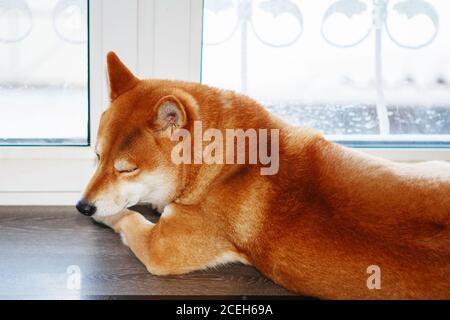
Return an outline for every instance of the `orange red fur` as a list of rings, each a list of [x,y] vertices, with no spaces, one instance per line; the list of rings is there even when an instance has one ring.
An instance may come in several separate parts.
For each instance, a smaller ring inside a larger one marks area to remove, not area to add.
[[[297,293],[322,298],[360,298],[364,299],[419,298],[450,298],[450,166],[442,163],[416,164],[402,164],[372,157],[326,140],[321,134],[311,129],[293,126],[277,118],[253,100],[245,96],[195,83],[163,80],[138,80],[121,62],[114,53],[108,53],[108,64],[112,104],[102,117],[98,141],[99,165],[83,196],[99,208],[94,218],[109,225],[122,234],[125,241],[150,272],[158,275],[186,273],[221,263],[239,261],[254,266],[273,281]],[[169,156],[176,142],[170,140],[161,107],[166,101],[180,110],[177,115],[180,127],[190,130],[195,120],[201,120],[204,128],[263,128],[280,130],[280,158],[278,175],[260,176],[260,165],[240,164],[174,164]],[[155,225],[137,213],[124,209],[138,201],[150,201],[163,211],[160,221]],[[368,289],[366,268],[375,264],[381,269],[381,289]]]

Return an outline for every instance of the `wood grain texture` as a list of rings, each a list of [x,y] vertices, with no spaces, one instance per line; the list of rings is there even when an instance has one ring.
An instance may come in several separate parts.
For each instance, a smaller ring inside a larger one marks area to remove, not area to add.
[[[0,299],[32,298],[43,299],[50,298],[75,299],[96,296],[111,296],[144,295],[148,296],[171,295],[231,295],[235,296],[250,295],[292,295],[288,291],[270,281],[253,268],[239,264],[228,265],[208,270],[180,276],[155,277],[149,274],[145,268],[135,257],[130,250],[121,243],[120,237],[111,230],[77,213],[73,207],[0,207]],[[67,285],[68,277],[67,268],[72,265],[80,266],[82,274],[81,290],[68,290]],[[145,208],[139,207],[134,209],[141,212],[151,220],[156,221],[159,216]]]

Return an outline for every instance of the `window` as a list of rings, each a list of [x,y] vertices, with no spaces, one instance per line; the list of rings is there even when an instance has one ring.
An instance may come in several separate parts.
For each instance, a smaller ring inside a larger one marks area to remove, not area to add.
[[[357,146],[377,146],[381,148],[364,148],[365,152],[399,161],[450,160],[449,137],[450,4],[443,0],[390,0],[387,7],[388,16],[381,33],[381,51],[376,55],[376,30],[373,26],[373,1],[285,0],[46,0],[0,0],[0,205],[74,205],[94,169],[94,147],[100,115],[109,103],[105,65],[106,52],[114,50],[133,72],[142,78],[162,78],[198,81],[247,93],[289,121],[318,128],[334,140]],[[380,134],[379,114],[390,121],[388,133]],[[380,67],[382,91],[377,91],[375,65]],[[353,47],[341,48],[350,42],[356,42]],[[416,45],[423,46],[417,49],[403,48]],[[406,148],[390,148],[399,145]]]
[[[87,43],[88,33],[88,0],[5,0],[0,3],[0,145],[85,145],[89,144],[88,121],[88,47]]]
[[[239,91],[256,98],[269,109],[293,123],[317,128],[334,140],[355,146],[449,147],[450,141],[450,2],[435,0],[334,0],[204,0],[202,82]]]

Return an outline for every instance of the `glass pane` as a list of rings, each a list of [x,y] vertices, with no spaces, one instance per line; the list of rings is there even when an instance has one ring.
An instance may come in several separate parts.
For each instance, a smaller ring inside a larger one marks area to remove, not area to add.
[[[88,145],[88,48],[87,42],[88,34],[88,0],[0,0],[0,145]]]
[[[241,92],[255,98],[269,109],[293,123],[313,127],[325,133],[330,139],[358,146],[450,146],[450,1],[428,0],[335,0],[204,0],[202,82],[208,84]]]

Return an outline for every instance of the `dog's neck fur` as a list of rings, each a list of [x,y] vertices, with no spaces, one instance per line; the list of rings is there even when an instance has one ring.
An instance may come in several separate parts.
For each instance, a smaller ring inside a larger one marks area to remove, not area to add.
[[[195,97],[201,101],[196,120],[201,120],[204,129],[211,128],[217,128],[221,130],[230,129],[278,129],[280,133],[280,151],[280,171],[276,174],[284,177],[297,178],[299,175],[292,171],[292,167],[287,168],[283,163],[291,163],[295,158],[295,162],[301,161],[302,155],[311,142],[324,138],[320,133],[312,129],[295,127],[271,114],[254,100],[231,92],[212,89],[216,96]],[[183,164],[178,171],[179,182],[174,202],[188,205],[199,204],[208,194],[212,188],[220,188],[220,184],[237,176],[258,176],[261,168],[261,164],[221,164],[207,165]],[[210,105],[201,100],[210,100],[211,105],[224,104],[223,108],[211,110]],[[267,179],[263,176],[258,179]]]

